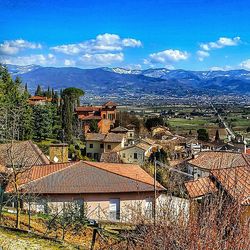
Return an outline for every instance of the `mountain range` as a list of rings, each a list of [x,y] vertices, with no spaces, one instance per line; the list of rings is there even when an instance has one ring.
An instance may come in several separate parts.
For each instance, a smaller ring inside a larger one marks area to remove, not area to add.
[[[140,70],[131,70],[120,68],[107,68],[109,67],[90,69],[82,69],[74,67],[44,67],[37,65],[18,66],[16,65],[7,65],[10,72],[14,77],[18,76],[27,84],[32,92],[39,83],[44,89],[49,86],[57,90],[71,86],[81,88],[88,92],[92,92],[98,94],[110,94],[115,93],[123,95],[127,93],[137,93],[163,95],[171,95],[180,96],[198,94],[220,95],[227,94],[250,95],[250,71],[241,69],[237,70],[221,71],[195,71],[178,69],[174,70],[163,68]]]

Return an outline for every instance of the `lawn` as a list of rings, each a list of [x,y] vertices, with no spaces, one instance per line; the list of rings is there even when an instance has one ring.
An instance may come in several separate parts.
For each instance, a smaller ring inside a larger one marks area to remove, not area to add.
[[[216,127],[216,124],[212,123],[212,118],[208,119],[197,117],[196,116],[193,120],[189,120],[184,118],[173,118],[168,120],[168,122],[171,128],[177,132],[185,131],[186,132],[190,130],[195,131],[200,128],[209,127]]]
[[[63,243],[56,242],[51,240],[47,240],[32,234],[25,233],[12,231],[1,228],[0,229],[0,246],[2,249],[15,250],[38,250],[43,249],[59,250],[67,249],[69,250],[78,249],[67,244]]]

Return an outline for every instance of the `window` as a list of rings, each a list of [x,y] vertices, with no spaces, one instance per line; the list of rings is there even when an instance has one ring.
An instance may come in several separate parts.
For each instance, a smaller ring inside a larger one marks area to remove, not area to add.
[[[138,159],[138,157],[137,153],[134,153],[134,159]]]
[[[103,114],[103,119],[106,119],[106,114]]]
[[[100,144],[100,148],[103,149],[104,148],[104,144]]]
[[[122,156],[124,159],[126,156],[126,154],[124,152]]]
[[[93,144],[90,144],[90,148],[93,148]]]
[[[131,139],[133,136],[133,134],[131,133],[129,135]]]
[[[110,151],[111,149],[111,145],[107,145],[107,147]]]
[[[90,158],[92,158],[92,153],[87,153],[87,157]]]
[[[110,220],[114,221],[119,220],[120,220],[120,199],[110,199],[109,206],[109,214]]]
[[[99,159],[99,154],[98,153],[94,153],[94,159],[97,160]]]

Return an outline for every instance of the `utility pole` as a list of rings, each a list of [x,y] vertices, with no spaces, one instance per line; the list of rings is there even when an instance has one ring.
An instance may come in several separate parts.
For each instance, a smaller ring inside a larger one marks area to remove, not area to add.
[[[153,208],[153,212],[154,226],[156,223],[156,198],[157,200],[156,195],[156,170],[157,164],[156,157],[154,157],[154,197]]]

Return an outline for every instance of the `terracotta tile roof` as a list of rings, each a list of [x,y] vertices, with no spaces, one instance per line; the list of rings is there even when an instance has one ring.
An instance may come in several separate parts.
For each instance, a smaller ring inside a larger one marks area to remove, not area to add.
[[[105,138],[104,141],[105,142],[122,142],[123,138],[124,138],[124,134],[116,133],[108,133]]]
[[[236,200],[240,200],[240,202],[246,203],[249,201],[250,193],[250,167],[248,166],[238,166],[240,167],[231,168],[216,170],[212,170],[211,173],[216,179],[216,180],[223,188],[225,190]]]
[[[80,107],[76,107],[75,110],[76,112],[80,111],[79,112],[81,111],[84,112],[99,111],[100,109],[100,107],[92,106],[78,106]]]
[[[24,172],[20,173],[19,180],[19,185],[25,184],[26,183],[30,181],[34,181],[39,179],[43,177],[66,168],[69,167],[70,167],[77,163],[76,162],[73,162],[69,163],[61,163],[51,164],[45,165],[33,166],[29,168]],[[6,191],[8,192],[12,189],[11,185],[11,181],[10,184],[7,186]]]
[[[102,119],[101,116],[93,115],[92,114],[87,116],[81,115],[80,115],[77,117],[81,120],[101,120]]]
[[[146,183],[152,185],[154,184],[154,181],[152,177],[142,169],[139,165],[134,164],[130,164],[118,163],[120,164],[115,163],[95,162],[84,162],[87,163],[89,165],[94,166],[101,169],[120,175],[126,177]],[[158,182],[158,186],[161,187],[163,187],[159,184]]]
[[[100,163],[79,161],[81,162],[62,164],[55,164],[46,166],[40,166],[30,169],[29,182],[23,183],[20,187],[21,191],[32,193],[54,194],[91,193],[114,193],[147,191],[153,191],[153,178],[151,177],[137,165],[109,163]],[[157,189],[160,191],[165,189],[157,182]],[[24,175],[19,179],[27,180],[26,175]],[[9,187],[8,192],[12,191]]]
[[[115,133],[119,132],[124,133],[124,132],[128,132],[128,129],[124,127],[120,126],[117,127],[113,129],[111,129],[111,132],[117,132]]]
[[[36,101],[44,100],[47,100],[47,97],[39,96],[32,96],[28,99],[33,101],[35,100]]]
[[[246,154],[250,154],[250,148],[249,148],[247,149],[246,150]]]
[[[4,144],[0,144],[0,164],[4,166],[18,165],[29,166],[36,165],[49,164],[50,162],[48,158],[42,152],[37,145],[36,145],[31,141],[20,141],[11,143]]]
[[[87,133],[85,139],[87,141],[103,141],[105,137],[105,136],[104,134],[96,133]]]
[[[187,188],[188,193],[191,198],[196,198],[201,197],[205,195],[213,193],[217,191],[219,191],[218,190],[215,185],[211,180],[210,177],[203,177],[196,180],[187,182],[185,184],[186,190]]]
[[[193,159],[187,162],[189,163],[200,168],[211,170],[212,169],[221,169],[231,167],[242,166],[246,165],[250,163],[250,158],[248,155],[234,152],[230,152],[212,151],[208,151],[204,152],[200,152],[195,159]]]

